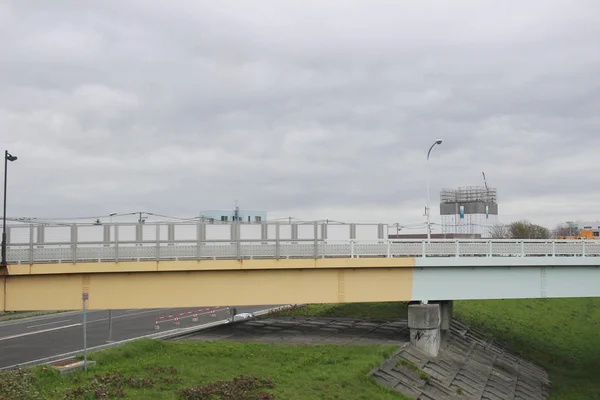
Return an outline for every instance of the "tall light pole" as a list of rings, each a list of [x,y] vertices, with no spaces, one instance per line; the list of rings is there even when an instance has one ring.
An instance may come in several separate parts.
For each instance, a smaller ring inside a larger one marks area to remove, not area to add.
[[[11,155],[6,149],[5,152],[4,175],[4,195],[3,218],[2,246],[1,249],[1,266],[6,268],[7,264],[6,253],[7,248],[6,237],[6,217],[7,195],[7,169],[8,161],[12,162],[17,160],[17,156]]]
[[[431,152],[434,146],[442,144],[442,139],[437,139],[431,146],[427,154],[427,203],[426,207],[427,225],[427,238],[429,241],[431,237],[430,214],[430,184],[429,167],[429,163],[428,163]]]

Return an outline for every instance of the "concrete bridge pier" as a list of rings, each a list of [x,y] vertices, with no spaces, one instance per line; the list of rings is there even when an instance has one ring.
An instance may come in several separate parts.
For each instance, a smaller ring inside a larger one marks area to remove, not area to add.
[[[410,343],[415,347],[431,357],[437,357],[441,343],[441,313],[439,304],[431,304],[410,304],[408,307],[408,325],[410,332]]]
[[[450,334],[450,326],[452,321],[453,315],[453,300],[438,300],[434,301],[431,301],[430,304],[438,304],[440,308],[441,319],[440,328],[441,332],[442,344],[444,344],[448,338]]]
[[[408,325],[410,332],[410,336],[411,344],[420,350],[433,357],[437,356],[441,345],[447,341],[449,337],[453,311],[453,300],[437,300],[435,301],[429,301],[427,304],[413,303],[408,306]]]

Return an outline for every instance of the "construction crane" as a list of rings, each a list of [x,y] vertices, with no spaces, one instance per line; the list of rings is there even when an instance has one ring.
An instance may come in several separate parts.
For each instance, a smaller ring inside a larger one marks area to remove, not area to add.
[[[489,188],[487,184],[487,180],[486,179],[485,174],[482,170],[482,173],[483,177],[486,190],[487,191],[489,192]]]

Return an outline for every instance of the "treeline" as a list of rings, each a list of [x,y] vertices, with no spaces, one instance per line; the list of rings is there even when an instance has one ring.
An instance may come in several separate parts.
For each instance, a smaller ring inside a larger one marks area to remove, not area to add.
[[[518,221],[505,225],[497,225],[492,228],[491,232],[492,238],[499,239],[550,239],[552,235],[550,230],[540,225],[534,224],[527,221]]]

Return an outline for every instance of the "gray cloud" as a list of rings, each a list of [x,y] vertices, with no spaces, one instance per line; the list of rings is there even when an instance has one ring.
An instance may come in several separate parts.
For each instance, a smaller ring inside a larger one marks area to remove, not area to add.
[[[596,1],[537,1],[521,4],[498,1],[421,2],[410,5],[391,1],[365,2],[294,2],[260,1],[229,6],[213,2],[183,0],[169,4],[157,1],[54,1],[52,7],[21,0],[0,5],[0,135],[5,146],[21,158],[9,167],[10,216],[76,216],[145,210],[172,215],[197,215],[201,209],[229,208],[237,198],[243,208],[271,210],[273,216],[421,223],[426,191],[425,152],[437,136],[445,139],[430,161],[433,214],[441,187],[482,184],[481,171],[486,171],[491,185],[498,188],[501,217],[505,222],[524,217],[550,226],[565,219],[597,219],[600,176],[594,152],[600,143],[599,41],[600,27],[595,20],[600,8]]]

